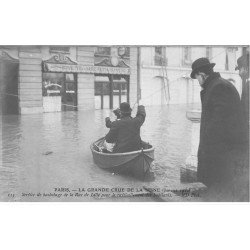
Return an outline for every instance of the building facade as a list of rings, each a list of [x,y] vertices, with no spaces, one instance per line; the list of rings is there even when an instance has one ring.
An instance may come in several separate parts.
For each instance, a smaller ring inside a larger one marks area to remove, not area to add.
[[[244,46],[132,46],[128,47],[124,46],[0,46],[0,74],[1,106],[0,113],[5,114],[23,114],[80,110],[109,109],[118,107],[121,102],[128,101],[132,106],[141,98],[144,105],[187,104],[200,103],[200,87],[197,81],[190,78],[191,66],[192,62],[200,57],[207,57],[212,62],[216,63],[215,70],[221,73],[222,77],[231,80],[241,95],[241,80],[235,68],[237,60],[244,52]]]
[[[210,61],[216,63],[214,70],[221,73],[222,77],[231,80],[241,95],[241,80],[237,71],[234,70],[237,63],[237,58],[241,56],[243,51],[243,47],[237,46],[165,46],[147,47],[145,46],[140,48],[140,64],[141,66],[139,72],[141,95],[142,102],[146,105],[182,104],[200,103],[200,87],[197,80],[190,79],[191,67],[192,62],[200,57],[206,57],[210,59]]]
[[[137,101],[137,53],[138,47],[106,46],[107,47],[95,46],[0,46],[0,79],[2,114],[23,114],[66,111],[79,110],[110,109],[118,107],[119,103],[126,101],[133,103]]]

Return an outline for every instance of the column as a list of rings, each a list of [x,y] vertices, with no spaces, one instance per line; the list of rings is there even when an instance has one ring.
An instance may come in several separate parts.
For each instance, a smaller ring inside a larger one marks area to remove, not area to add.
[[[94,78],[94,74],[79,74],[81,73],[77,74],[78,80],[77,78],[78,90],[78,110],[94,110],[95,108],[95,91]],[[94,66],[94,47],[78,46],[77,47],[77,60],[79,64]]]
[[[20,46],[19,51],[19,102],[20,114],[40,113],[44,112],[43,111],[42,86],[42,56],[40,46]]]
[[[137,47],[130,47],[130,72],[129,89],[128,87],[129,91],[130,105],[133,106],[137,101],[137,90],[138,86],[137,77]]]

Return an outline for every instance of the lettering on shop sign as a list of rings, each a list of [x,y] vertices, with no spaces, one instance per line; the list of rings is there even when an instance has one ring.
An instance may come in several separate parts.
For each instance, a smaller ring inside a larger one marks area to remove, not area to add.
[[[129,75],[130,73],[130,69],[128,68],[115,67],[95,66],[77,65],[57,64],[48,63],[44,63],[44,71],[49,72],[62,72],[81,73],[101,74],[110,74],[121,75],[119,74],[125,75]]]

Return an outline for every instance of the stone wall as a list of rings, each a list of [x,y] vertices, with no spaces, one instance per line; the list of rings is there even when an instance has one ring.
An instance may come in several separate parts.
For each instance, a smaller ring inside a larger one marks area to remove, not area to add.
[[[78,74],[78,97],[77,95],[78,101],[78,110],[87,110],[94,109],[95,107],[95,95],[94,74]],[[77,61],[79,64],[88,65],[94,65],[94,47],[78,46],[77,49]]]
[[[131,71],[130,78],[129,95],[130,103],[132,107],[137,101],[137,55],[138,51],[137,47],[131,47],[130,50],[130,67]]]
[[[152,45],[151,47],[141,47],[141,73],[140,77],[141,81],[141,90],[142,102],[146,105],[184,104],[196,104],[200,103],[200,87],[197,81],[189,78],[191,71],[191,66],[183,65],[183,46],[167,46],[165,51],[168,64],[166,67],[156,66],[154,64],[155,49]],[[233,83],[241,95],[241,80],[237,71],[233,70],[236,63],[236,59],[241,55],[242,51],[240,47],[237,49],[228,49],[229,70],[225,70],[226,56],[226,47],[218,46],[214,46],[212,49],[212,61],[216,63],[215,70],[221,73],[222,77],[226,79],[233,79]],[[194,46],[191,50],[191,62],[198,58],[206,56],[206,46]],[[165,81],[166,91],[169,87],[170,99],[166,96],[162,79],[163,73],[163,69],[165,77],[167,71],[168,83],[168,87]]]
[[[18,55],[19,57],[19,110],[21,114],[38,113],[43,112],[42,93],[42,56],[41,51],[39,46],[20,46]]]

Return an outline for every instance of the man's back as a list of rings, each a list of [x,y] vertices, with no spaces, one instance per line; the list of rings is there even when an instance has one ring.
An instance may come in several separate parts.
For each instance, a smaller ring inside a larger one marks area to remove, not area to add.
[[[224,79],[220,77],[219,73],[215,73],[207,79],[207,85],[201,93],[202,108],[201,129],[201,135],[200,142],[201,144],[217,146],[222,143],[226,146],[231,146],[234,144],[239,144],[244,142],[244,127],[242,114],[240,106],[240,98],[238,93],[235,87],[231,83]]]
[[[115,143],[115,146],[113,151],[114,153],[118,153],[129,152],[141,149],[141,145],[140,128],[145,120],[146,115],[144,106],[138,106],[138,110],[135,119],[130,116],[123,117],[119,120],[113,122],[109,132],[106,136],[105,139],[108,143]]]
[[[219,73],[213,73],[206,81],[204,88],[201,92],[202,110],[200,134],[200,141],[198,153],[198,180],[209,186],[214,185],[214,183],[224,184],[233,182],[234,172],[237,167],[234,162],[243,149],[246,142],[242,112],[241,111],[239,94],[235,88],[231,83],[220,77]],[[231,160],[232,164],[229,164],[229,159]]]

